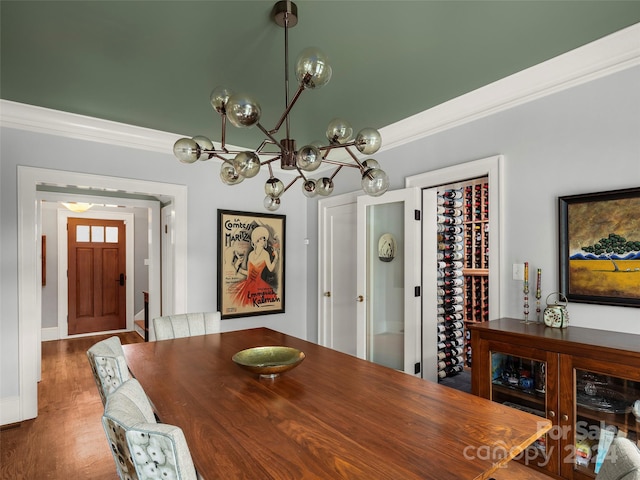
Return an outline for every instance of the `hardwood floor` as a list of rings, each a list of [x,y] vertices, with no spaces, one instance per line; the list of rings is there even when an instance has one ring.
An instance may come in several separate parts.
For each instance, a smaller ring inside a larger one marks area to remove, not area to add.
[[[39,413],[37,418],[23,422],[18,426],[0,431],[0,466],[1,478],[6,480],[67,479],[118,480],[115,464],[107,443],[101,421],[103,407],[85,353],[92,344],[113,335],[102,335],[74,339],[44,342],[42,346],[42,379],[38,387]],[[142,338],[133,331],[119,335],[123,344],[142,342]]]

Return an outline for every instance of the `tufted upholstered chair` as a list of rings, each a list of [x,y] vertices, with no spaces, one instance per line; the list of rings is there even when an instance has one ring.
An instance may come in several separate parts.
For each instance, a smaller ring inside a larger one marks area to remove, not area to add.
[[[199,312],[197,313],[189,313],[164,316],[154,318],[153,322],[156,340],[163,340],[215,333],[220,332],[220,312]]]
[[[623,437],[615,437],[602,464],[599,472],[596,477],[596,480],[640,480],[640,451],[636,445],[628,439]]]
[[[104,405],[108,396],[119,387],[122,383],[131,378],[119,337],[115,336],[99,342],[95,344],[87,351],[87,355],[98,390],[102,401]]]
[[[102,422],[116,465],[119,477],[123,480],[169,479],[182,480],[197,480],[197,476],[184,434],[180,428],[172,425],[157,423],[150,403],[144,391],[136,379],[130,379],[122,384],[117,390],[108,397]]]

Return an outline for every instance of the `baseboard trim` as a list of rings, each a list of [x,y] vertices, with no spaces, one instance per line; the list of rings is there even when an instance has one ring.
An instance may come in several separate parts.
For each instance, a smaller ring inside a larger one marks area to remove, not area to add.
[[[47,341],[59,340],[58,329],[57,325],[56,327],[52,327],[44,328],[41,329],[41,340],[42,342]]]

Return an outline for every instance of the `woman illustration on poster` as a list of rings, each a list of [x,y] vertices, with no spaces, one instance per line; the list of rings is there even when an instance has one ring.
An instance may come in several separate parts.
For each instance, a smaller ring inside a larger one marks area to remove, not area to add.
[[[238,263],[238,272],[246,276],[245,280],[241,281],[234,287],[233,291],[234,303],[242,305],[251,305],[259,307],[263,304],[275,302],[279,300],[278,296],[270,284],[261,277],[265,268],[270,272],[274,272],[278,259],[278,250],[274,248],[271,254],[267,248],[269,236],[269,232],[267,228],[263,226],[259,226],[254,228],[251,234],[251,245],[253,249],[250,252],[247,259],[247,270],[243,269]]]

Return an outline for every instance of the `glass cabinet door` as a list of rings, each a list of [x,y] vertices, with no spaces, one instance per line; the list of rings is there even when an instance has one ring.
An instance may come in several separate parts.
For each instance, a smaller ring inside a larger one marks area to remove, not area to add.
[[[574,454],[564,458],[573,463],[573,470],[592,478],[596,476],[605,457],[611,442],[617,436],[627,437],[638,445],[640,440],[638,432],[640,428],[640,382],[583,369],[574,369],[575,393],[575,447]]]
[[[547,380],[547,374],[549,366],[547,362],[530,358],[498,352],[491,352],[491,400],[541,417],[546,419],[548,389]],[[528,465],[533,464],[545,469],[554,468],[549,464],[555,447],[549,443],[548,434],[536,440],[528,449],[515,458],[520,458]]]

